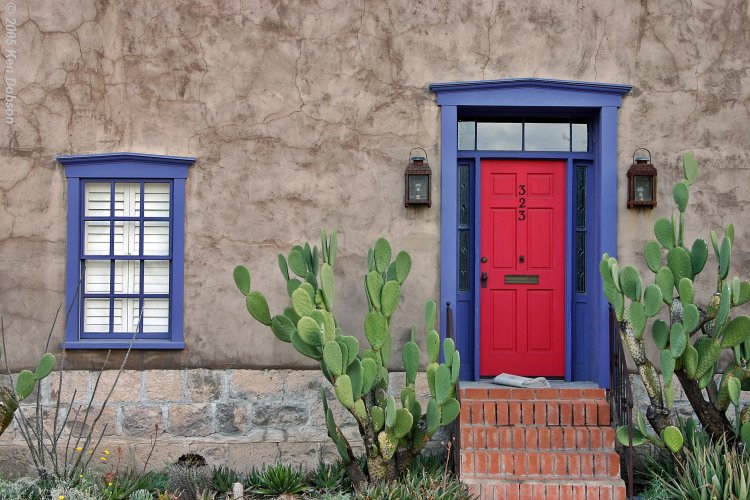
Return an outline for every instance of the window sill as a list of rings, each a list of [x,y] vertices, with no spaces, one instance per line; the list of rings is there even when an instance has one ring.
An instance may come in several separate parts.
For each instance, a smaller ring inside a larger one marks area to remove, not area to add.
[[[131,347],[131,342],[126,340],[113,341],[107,340],[83,340],[74,342],[68,341],[61,344],[62,348],[71,350],[82,349],[97,349],[101,350],[118,349],[124,350]],[[160,340],[153,341],[143,340],[139,340],[132,343],[132,349],[137,350],[145,349],[160,350],[180,350],[185,348],[185,343],[172,341]]]

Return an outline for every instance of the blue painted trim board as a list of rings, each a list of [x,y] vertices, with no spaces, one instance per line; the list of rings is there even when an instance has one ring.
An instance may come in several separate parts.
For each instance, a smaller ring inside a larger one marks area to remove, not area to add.
[[[593,377],[601,387],[608,387],[609,351],[607,332],[607,304],[601,293],[597,277],[595,285],[598,290],[587,299],[593,320],[590,328],[581,328],[579,332],[596,333],[595,339],[576,338],[573,305],[574,284],[572,263],[575,248],[572,228],[574,204],[574,178],[576,161],[592,161],[587,202],[592,208],[588,213],[597,219],[589,228],[586,241],[587,255],[586,271],[588,276],[598,276],[596,263],[602,252],[615,253],[617,242],[617,111],[623,96],[631,89],[629,85],[527,78],[478,82],[454,82],[433,84],[429,88],[437,94],[437,101],[441,108],[441,304],[441,334],[445,336],[444,307],[446,302],[457,303],[457,157],[474,159],[474,191],[479,193],[481,158],[567,158],[567,181],[568,185],[566,223],[566,250],[569,262],[566,266],[566,379],[577,380]],[[457,119],[459,110],[469,107],[500,115],[510,110],[518,114],[542,112],[551,116],[578,113],[590,116],[590,135],[594,138],[591,153],[550,153],[457,151]],[[474,338],[457,338],[458,347],[467,353],[461,372],[461,380],[479,379],[479,327],[478,282],[472,275],[472,288],[474,292]],[[595,354],[590,371],[573,372],[573,347],[587,345]],[[473,228],[480,227],[479,200],[475,196]],[[474,260],[479,246],[479,230],[474,230]]]
[[[189,167],[195,162],[195,158],[127,153],[114,153],[74,156],[61,156],[56,159],[65,167],[65,174],[68,180],[67,250],[66,265],[66,307],[69,311],[63,347],[71,349],[126,349],[131,343],[121,335],[111,334],[105,339],[98,339],[98,335],[87,335],[86,339],[81,339],[81,308],[80,285],[82,279],[81,252],[83,209],[83,198],[82,181],[89,179],[105,180],[109,182],[121,179],[129,180],[160,179],[171,181],[172,220],[171,229],[172,245],[169,256],[164,257],[172,260],[170,286],[171,303],[169,337],[158,339],[158,335],[145,334],[133,343],[134,349],[181,349],[185,347],[183,330],[184,286],[184,249],[185,183]]]

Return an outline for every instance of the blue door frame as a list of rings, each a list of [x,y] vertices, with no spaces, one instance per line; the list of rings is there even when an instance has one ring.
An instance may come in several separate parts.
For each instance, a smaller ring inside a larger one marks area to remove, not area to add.
[[[630,89],[629,85],[537,79],[511,79],[490,81],[439,83],[430,85],[441,108],[441,302],[454,304],[457,315],[457,345],[464,353],[460,380],[477,380],[479,376],[478,286],[475,279],[468,295],[458,293],[458,161],[473,165],[474,171],[472,192],[476,192],[480,176],[476,175],[482,158],[533,158],[566,159],[568,163],[566,211],[566,332],[565,377],[568,381],[583,380],[595,381],[600,387],[609,387],[608,309],[606,300],[600,290],[598,278],[598,256],[605,252],[617,255],[617,117],[622,98]],[[549,115],[575,112],[588,114],[591,118],[590,133],[593,139],[590,153],[458,152],[458,112],[465,107],[498,114],[543,112]],[[572,269],[575,229],[573,225],[574,177],[577,166],[585,167],[587,213],[592,214],[586,228],[586,294],[574,294]],[[477,197],[472,195],[473,212],[471,222],[474,237],[469,269],[472,274],[477,256],[473,249],[479,248]],[[445,336],[446,310],[441,307],[441,334]]]

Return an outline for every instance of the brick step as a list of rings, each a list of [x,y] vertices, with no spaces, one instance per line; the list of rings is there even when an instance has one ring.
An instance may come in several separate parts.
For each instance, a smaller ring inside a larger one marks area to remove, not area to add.
[[[597,388],[588,388],[584,389],[576,388],[533,389],[519,388],[498,387],[480,388],[476,387],[460,388],[458,396],[463,400],[506,400],[510,399],[523,400],[551,400],[564,399],[568,400],[593,399],[606,400],[606,393],[605,389]]]
[[[616,479],[620,477],[620,464],[619,455],[613,451],[590,452],[580,451],[503,451],[467,450],[461,449],[461,478],[487,476],[487,479],[532,479],[537,478],[560,479]]]
[[[503,480],[491,480],[479,478],[462,479],[468,486],[472,494],[481,500],[585,500],[589,499],[606,500],[626,500],[626,489],[622,480],[572,481],[544,480],[525,481]]]
[[[501,399],[495,400],[469,399],[462,399],[461,424],[480,425],[484,424],[505,426],[521,424],[527,425],[566,426],[576,425],[597,426],[610,426],[610,406],[604,399],[585,399],[565,400],[540,399],[536,400]]]
[[[491,450],[586,450],[590,451],[601,450],[613,451],[615,444],[615,430],[610,427],[526,426],[521,425],[513,426],[462,425],[460,439],[462,450],[478,449]]]

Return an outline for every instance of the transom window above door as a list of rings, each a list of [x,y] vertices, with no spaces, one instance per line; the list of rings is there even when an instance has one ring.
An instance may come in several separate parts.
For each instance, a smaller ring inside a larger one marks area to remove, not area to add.
[[[537,118],[504,118],[495,120],[458,120],[458,150],[519,151],[584,152],[589,150],[589,136],[588,123],[569,120],[549,120]]]

